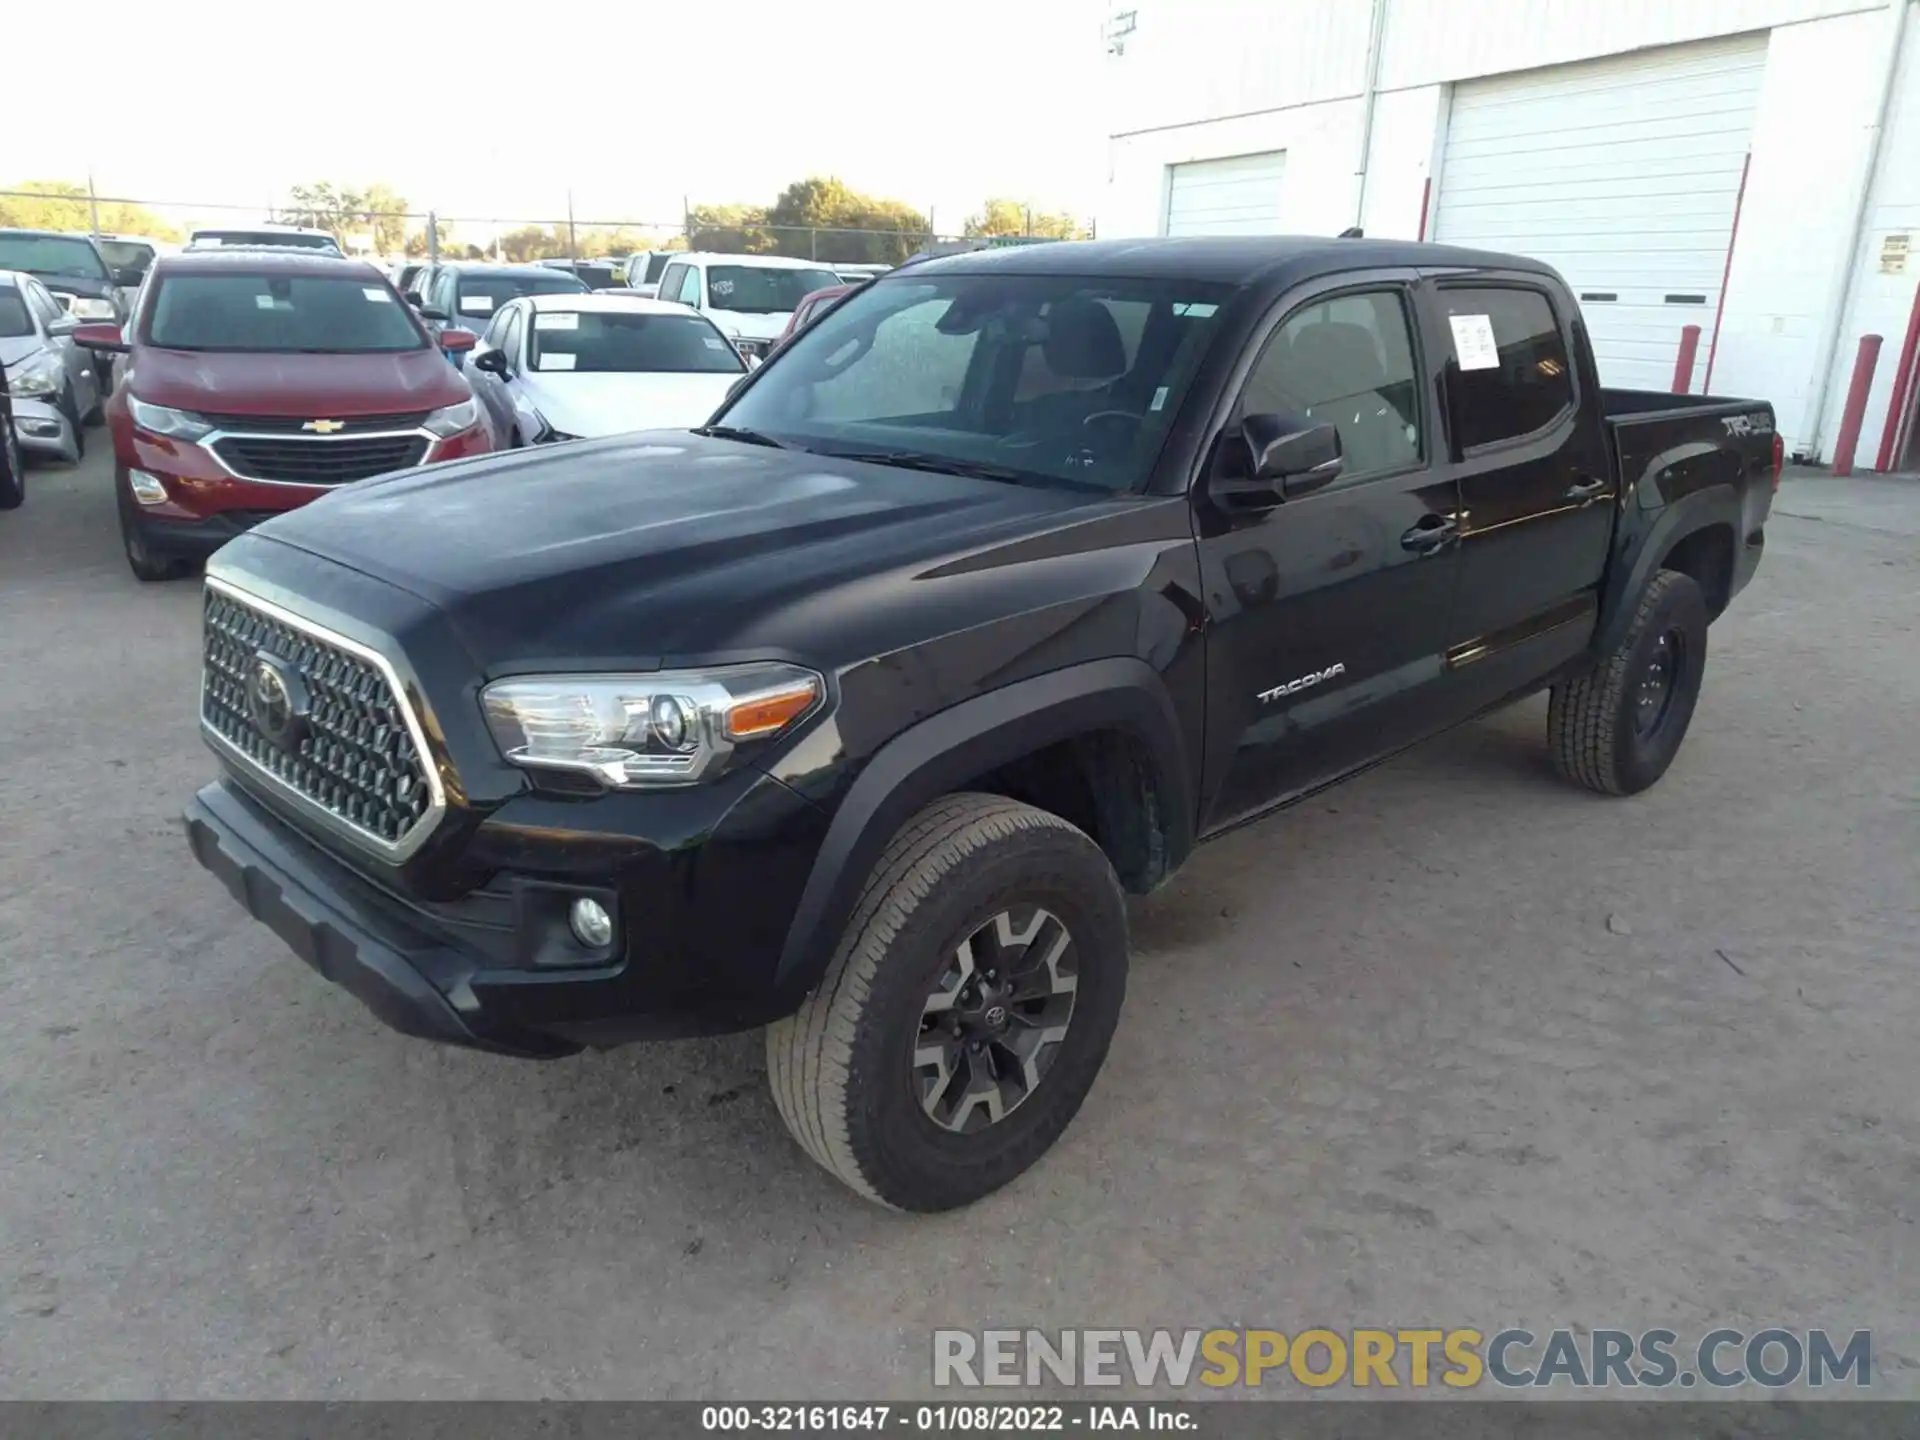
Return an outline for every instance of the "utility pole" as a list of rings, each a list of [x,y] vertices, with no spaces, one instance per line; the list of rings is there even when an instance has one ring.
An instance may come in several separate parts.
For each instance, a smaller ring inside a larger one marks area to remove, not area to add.
[[[101,233],[99,219],[97,198],[92,173],[88,174],[88,190],[90,214],[91,231],[93,235],[97,236]]]
[[[570,187],[567,192],[567,198],[568,256],[569,260],[577,260],[577,255],[574,221],[573,200]]]
[[[689,197],[683,194],[683,226],[686,242],[686,248],[691,251],[694,226]]]
[[[430,264],[437,264],[439,260],[439,249],[437,229],[437,218],[434,210],[429,210],[427,217],[428,222],[427,231],[428,260]]]

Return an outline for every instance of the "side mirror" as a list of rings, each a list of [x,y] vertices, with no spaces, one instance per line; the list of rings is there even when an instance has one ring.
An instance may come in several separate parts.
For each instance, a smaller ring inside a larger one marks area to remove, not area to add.
[[[507,374],[507,366],[505,353],[497,348],[484,348],[477,351],[471,358],[472,365],[476,368],[504,378]]]
[[[76,324],[70,333],[72,338],[77,344],[92,350],[126,354],[131,347],[124,341],[121,326],[105,323]]]
[[[443,324],[448,323],[449,317],[444,311],[427,307],[423,304],[418,306],[420,315],[424,318],[433,322]]]
[[[116,268],[113,272],[114,285],[125,288],[138,288],[144,277],[144,271],[141,267],[128,266]]]
[[[403,297],[407,303],[417,310],[422,308],[424,303],[423,297],[419,291],[410,290],[405,292]]]
[[[465,352],[474,349],[478,342],[478,336],[471,331],[459,328],[449,328],[442,331],[439,337],[439,344],[443,350],[451,352]]]
[[[1333,425],[1289,415],[1262,413],[1245,416],[1237,434],[1227,437],[1209,480],[1208,493],[1226,509],[1263,509],[1324,487],[1339,475],[1345,463],[1339,433]]]

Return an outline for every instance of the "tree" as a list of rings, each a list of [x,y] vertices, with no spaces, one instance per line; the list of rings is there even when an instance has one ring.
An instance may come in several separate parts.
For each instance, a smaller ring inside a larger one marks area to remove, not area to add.
[[[398,254],[404,247],[409,206],[407,200],[385,184],[375,183],[368,187],[364,196],[366,215],[376,251],[382,254]]]
[[[688,214],[689,248],[727,253],[770,253],[776,250],[775,236],[763,228],[769,219],[764,206],[730,205],[694,207]]]
[[[1064,213],[1045,213],[1021,202],[1001,197],[986,199],[981,210],[966,221],[963,233],[969,237],[985,237],[1009,235],[1028,235],[1053,239],[1071,239],[1084,238],[1086,231],[1073,217]]]
[[[290,205],[282,210],[282,219],[287,223],[328,231],[346,249],[349,235],[367,234],[376,252],[391,253],[405,246],[407,200],[382,182],[359,189],[324,181],[289,187]]]
[[[766,215],[769,226],[782,227],[774,231],[775,244],[780,253],[838,263],[898,263],[907,258],[929,238],[926,217],[902,201],[877,199],[855,191],[835,177],[811,177],[787,186]]]
[[[34,192],[33,197],[0,197],[0,226],[80,232],[89,232],[94,224],[86,186],[62,181],[25,181],[5,188]],[[99,228],[104,233],[135,234],[170,242],[180,240],[182,231],[142,205],[110,200],[98,202]]]

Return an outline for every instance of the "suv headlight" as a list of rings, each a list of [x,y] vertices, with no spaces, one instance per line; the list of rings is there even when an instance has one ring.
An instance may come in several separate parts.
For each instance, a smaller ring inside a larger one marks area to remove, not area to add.
[[[518,766],[583,772],[615,788],[641,789],[694,784],[724,771],[743,751],[784,732],[816,709],[826,692],[820,675],[796,666],[771,662],[635,675],[565,675],[506,679],[489,684],[480,696],[487,724],[505,759]]]
[[[6,387],[13,396],[21,398],[49,398],[55,396],[61,387],[56,360],[50,354],[16,368],[11,367],[6,370]]]
[[[439,438],[450,438],[475,425],[478,420],[478,404],[472,397],[456,404],[438,409],[428,414],[422,423],[423,428]]]
[[[112,300],[100,298],[77,296],[71,299],[67,312],[77,319],[89,321],[98,320],[115,320],[118,316]]]
[[[213,431],[212,423],[193,413],[152,404],[129,396],[128,405],[129,414],[136,426],[153,434],[185,441],[197,441]]]

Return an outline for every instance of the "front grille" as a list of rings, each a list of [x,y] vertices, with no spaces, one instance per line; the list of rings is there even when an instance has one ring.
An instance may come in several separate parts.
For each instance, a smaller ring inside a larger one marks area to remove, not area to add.
[[[401,435],[355,439],[259,438],[232,435],[216,441],[214,451],[230,470],[243,478],[323,486],[339,485],[419,464],[429,443],[425,436]]]
[[[337,820],[388,847],[399,846],[428,816],[434,804],[425,764],[405,720],[400,701],[379,668],[361,656],[264,613],[210,584],[205,591],[202,722],[256,767]],[[278,741],[269,738],[255,718],[247,687],[262,656],[274,658],[297,676],[306,693],[305,712]]]
[[[320,416],[308,415],[286,416],[221,414],[197,411],[197,415],[216,430],[227,431],[299,435],[320,433],[307,431],[305,427],[318,422],[342,426],[337,430],[330,429],[327,433],[348,436],[377,432],[417,429],[431,412],[425,411],[353,416]]]

